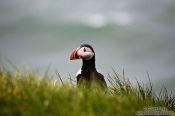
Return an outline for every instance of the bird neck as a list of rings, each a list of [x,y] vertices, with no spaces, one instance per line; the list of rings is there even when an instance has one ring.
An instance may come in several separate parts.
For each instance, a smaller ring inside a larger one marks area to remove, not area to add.
[[[89,60],[83,60],[83,64],[81,70],[82,70],[82,74],[89,75],[91,75],[89,74],[93,71],[96,71],[95,60],[95,56],[94,56]]]

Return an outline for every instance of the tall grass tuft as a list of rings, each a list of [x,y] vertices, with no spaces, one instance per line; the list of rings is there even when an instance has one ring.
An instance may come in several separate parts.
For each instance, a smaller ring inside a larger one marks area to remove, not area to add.
[[[144,84],[137,81],[137,86],[132,86],[129,80],[125,76],[124,69],[121,77],[114,69],[112,74],[108,74],[107,80],[109,81],[108,90],[104,92],[105,91],[98,91],[91,89],[80,89],[76,87],[76,81],[74,77],[70,75],[67,77],[62,77],[57,70],[56,72],[58,79],[54,81],[48,73],[48,68],[43,75],[38,74],[30,70],[23,72],[22,73],[19,69],[17,70],[10,71],[6,68],[1,68],[0,71],[0,115],[16,115],[18,116],[23,115],[27,116],[36,115],[51,115],[49,116],[57,115],[61,116],[68,115],[74,116],[85,115],[91,115],[93,116],[98,115],[103,116],[110,115],[131,116],[135,116],[137,111],[141,110],[145,107],[156,106],[162,106],[174,111],[175,109],[175,98],[173,94],[168,94],[166,88],[163,88],[161,92],[157,96],[153,91],[151,82],[148,74],[149,84]],[[70,81],[63,81],[63,78],[66,78]]]

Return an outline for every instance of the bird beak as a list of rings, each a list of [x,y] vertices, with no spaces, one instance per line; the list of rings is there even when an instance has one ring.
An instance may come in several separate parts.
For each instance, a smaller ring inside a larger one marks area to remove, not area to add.
[[[80,59],[80,56],[78,54],[78,48],[74,50],[73,50],[70,56],[70,60],[73,60]]]

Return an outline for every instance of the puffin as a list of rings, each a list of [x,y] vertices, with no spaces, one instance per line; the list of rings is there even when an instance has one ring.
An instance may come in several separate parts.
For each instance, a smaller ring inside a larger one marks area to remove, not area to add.
[[[98,88],[103,89],[103,90],[107,88],[107,85],[103,75],[96,70],[95,59],[95,54],[94,50],[92,46],[88,44],[82,44],[81,46],[73,50],[70,56],[70,60],[73,60],[82,59],[82,65],[81,69],[77,72],[76,77],[77,81],[77,85],[78,87],[89,88],[94,88],[94,87]]]

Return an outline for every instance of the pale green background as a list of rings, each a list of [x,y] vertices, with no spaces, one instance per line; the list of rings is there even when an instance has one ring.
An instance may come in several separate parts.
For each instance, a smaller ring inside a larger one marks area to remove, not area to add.
[[[127,76],[131,81],[135,82],[135,77],[142,81],[147,80],[146,70],[150,73],[151,78],[157,90],[163,83],[169,89],[175,89],[175,17],[175,0],[0,0],[0,52],[1,58],[6,57],[19,66],[26,64],[35,69],[44,70],[50,63],[51,65],[50,73],[54,74],[54,69],[58,69],[61,75],[65,76],[69,74],[75,74],[81,66],[81,61],[77,61],[73,62],[69,60],[69,56],[73,48],[77,47],[83,43],[88,43],[92,45],[96,52],[97,69],[106,76],[108,72],[111,72],[111,67],[115,68],[121,74],[124,67]]]

